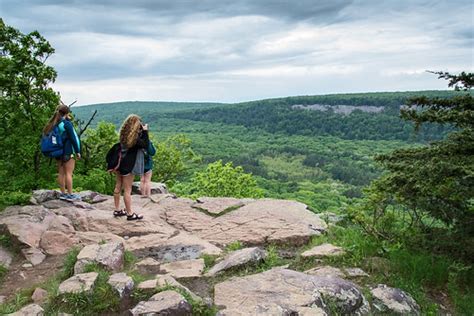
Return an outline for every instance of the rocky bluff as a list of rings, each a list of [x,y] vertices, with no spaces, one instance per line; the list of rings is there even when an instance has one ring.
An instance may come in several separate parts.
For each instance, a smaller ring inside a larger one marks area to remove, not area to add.
[[[14,256],[6,249],[0,248],[0,263],[6,267],[15,266],[15,275],[8,274],[0,293],[7,298],[24,285],[19,275],[41,269],[50,258],[61,257],[73,247],[81,248],[74,269],[74,276],[64,281],[59,287],[59,295],[93,290],[98,275],[94,272],[84,273],[84,267],[91,262],[113,273],[108,281],[116,290],[118,298],[125,301],[134,288],[152,292],[153,296],[132,306],[123,305],[123,312],[133,315],[192,315],[192,309],[184,296],[172,290],[157,292],[160,286],[171,285],[184,291],[194,298],[216,307],[220,315],[329,315],[335,312],[360,315],[382,312],[401,314],[419,314],[419,307],[409,294],[385,285],[360,283],[360,279],[368,276],[365,272],[354,267],[337,268],[321,265],[321,258],[343,256],[347,250],[328,244],[305,248],[310,241],[327,232],[328,224],[319,215],[309,211],[304,204],[293,201],[267,199],[201,198],[196,201],[166,193],[154,194],[149,198],[133,195],[134,212],[144,214],[144,221],[130,221],[113,215],[113,198],[92,192],[81,192],[82,202],[70,202],[57,200],[57,192],[42,190],[34,192],[31,205],[9,207],[0,214],[0,231],[8,236],[20,251]],[[138,259],[133,269],[149,277],[137,285],[123,270],[125,252],[133,253]],[[271,257],[265,247],[273,245],[289,263],[283,266],[264,265]],[[44,299],[26,306],[16,315],[42,315]],[[303,271],[293,268],[290,261],[296,258],[309,261],[313,266]],[[244,247],[230,252],[228,245],[237,243]],[[245,271],[242,267],[262,264],[262,268]],[[205,257],[215,259],[209,267],[205,263]],[[370,301],[363,293],[371,293]],[[241,271],[234,275],[231,271]]]

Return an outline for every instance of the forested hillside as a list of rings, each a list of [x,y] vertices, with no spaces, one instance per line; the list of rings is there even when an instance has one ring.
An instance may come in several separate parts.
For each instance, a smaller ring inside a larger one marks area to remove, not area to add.
[[[321,136],[333,136],[345,139],[364,140],[388,140],[425,141],[441,139],[450,129],[445,126],[425,124],[419,134],[413,134],[413,124],[399,119],[399,110],[411,96],[422,95],[429,97],[449,98],[457,94],[449,91],[422,91],[415,92],[374,93],[292,97],[277,99],[264,100],[208,109],[198,109],[173,113],[176,118],[240,125],[252,128],[260,128],[272,133],[280,132],[292,135]],[[346,115],[337,113],[331,109],[331,105],[353,106],[361,108]],[[327,111],[304,109],[304,105],[329,105]],[[384,109],[379,113],[367,112],[363,110],[367,107],[378,107]]]

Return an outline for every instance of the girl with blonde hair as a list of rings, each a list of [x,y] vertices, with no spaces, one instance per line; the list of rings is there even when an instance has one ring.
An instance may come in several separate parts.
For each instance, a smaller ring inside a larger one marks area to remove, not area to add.
[[[57,180],[60,187],[61,194],[60,195],[60,199],[73,200],[80,200],[80,196],[72,193],[73,187],[73,181],[72,177],[75,166],[75,158],[80,159],[81,157],[80,150],[81,152],[81,145],[80,140],[71,122],[70,109],[69,107],[61,102],[61,104],[56,109],[54,114],[46,125],[43,130],[43,134],[46,135],[52,131],[55,126],[58,126],[59,132],[63,140],[63,156],[56,158],[58,171],[58,176]]]
[[[135,114],[131,114],[124,121],[120,130],[120,140],[122,157],[116,176],[116,183],[114,191],[114,201],[115,207],[114,216],[127,216],[127,220],[136,220],[143,219],[143,216],[132,211],[131,202],[131,195],[133,180],[136,175],[140,176],[144,174],[144,151],[149,147],[148,125],[141,122],[141,118]],[[125,210],[120,210],[120,196],[123,189],[123,197],[125,206]]]

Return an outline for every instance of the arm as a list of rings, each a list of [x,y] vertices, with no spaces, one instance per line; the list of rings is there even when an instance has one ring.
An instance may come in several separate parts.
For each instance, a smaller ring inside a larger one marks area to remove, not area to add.
[[[138,146],[136,147],[147,149],[149,144],[149,139],[148,132],[147,130],[143,130],[140,137],[138,139],[135,146]]]
[[[68,138],[71,142],[75,152],[79,155],[81,151],[81,147],[80,140],[71,122],[66,120],[64,123],[64,127]]]
[[[156,154],[156,150],[152,142],[150,141],[149,140],[148,152],[149,156],[154,156]]]

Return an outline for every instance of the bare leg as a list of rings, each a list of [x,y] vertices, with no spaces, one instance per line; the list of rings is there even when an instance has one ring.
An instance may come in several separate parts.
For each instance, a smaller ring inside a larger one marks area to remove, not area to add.
[[[64,166],[61,160],[57,160],[58,177],[57,178],[58,184],[60,188],[61,193],[64,194],[65,192],[65,173]]]
[[[114,200],[115,210],[120,210],[120,197],[122,189],[122,177],[119,172],[116,172],[116,182],[114,190]]]
[[[130,174],[122,177],[123,191],[124,189],[123,195],[124,199],[125,209],[128,215],[132,215],[133,212],[131,206],[131,196],[132,186],[134,178],[134,174]]]
[[[152,170],[149,171],[149,172],[143,175],[144,179],[145,195],[148,197],[152,196],[151,195],[151,186]]]
[[[140,176],[140,191],[142,196],[146,196],[146,173]]]
[[[63,163],[64,168],[65,172],[65,185],[67,190],[69,194],[72,194],[73,186],[73,181],[72,177],[75,166],[75,160],[71,158],[69,161]]]

